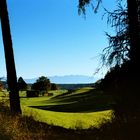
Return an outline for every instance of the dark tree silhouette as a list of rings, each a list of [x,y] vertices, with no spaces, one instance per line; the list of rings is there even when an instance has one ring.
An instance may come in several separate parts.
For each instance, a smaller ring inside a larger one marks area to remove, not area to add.
[[[112,63],[114,58],[115,58],[116,64],[121,63],[123,63],[120,61],[127,59],[125,56],[127,51],[127,57],[129,53],[129,56],[131,64],[131,67],[133,67],[133,70],[137,71],[137,75],[139,72],[139,58],[140,46],[139,48],[140,40],[140,34],[139,36],[140,30],[140,13],[139,15],[140,9],[140,1],[138,0],[119,0],[127,3],[127,11],[123,11],[122,9],[115,10],[114,12],[109,14],[110,17],[111,15],[112,21],[116,24],[113,26],[120,27],[124,24],[127,28],[126,32],[122,31],[118,31],[116,36],[111,36],[108,34],[107,34],[109,38],[110,42],[110,46],[104,50],[106,50],[106,55],[108,56],[104,57],[104,59],[108,59],[110,64],[111,63]],[[84,15],[86,12],[86,5],[92,4],[92,0],[79,0],[79,7],[78,11],[82,12]],[[94,7],[94,10],[96,13],[99,6],[99,4],[103,1],[101,0],[97,0],[97,6]],[[125,42],[123,41],[128,41],[129,39],[129,42]],[[125,19],[127,19],[127,23],[126,21]],[[119,23],[116,22],[118,21]],[[125,48],[124,46],[125,43]],[[126,37],[127,35],[127,39]],[[114,45],[114,49],[113,47]],[[129,47],[130,45],[130,49]],[[129,26],[126,26],[127,25]],[[111,50],[112,49],[114,50]]]
[[[90,4],[95,13],[96,13],[98,9],[100,4],[102,1],[103,0],[98,0],[95,2],[97,2],[95,7],[92,3],[92,0],[79,0],[78,11],[79,14],[83,13],[85,16],[86,12],[86,8],[85,7]]]
[[[22,77],[19,77],[18,82],[18,89],[22,91],[23,91],[28,89],[28,85],[27,84]]]
[[[11,36],[9,20],[7,6],[6,0],[0,0],[0,16],[1,22],[2,34],[4,47],[5,55],[6,64],[7,74],[7,81],[9,90],[10,100],[10,106],[11,112],[13,115],[16,114],[20,114],[21,112],[20,104],[19,95],[17,84],[17,79],[15,66],[13,50],[12,44],[12,40]]]
[[[130,60],[131,58],[132,65],[136,72],[137,69],[138,70],[139,70],[139,63],[140,65],[139,61],[140,45],[139,47],[140,43],[140,31],[139,27],[140,29],[138,18],[139,18],[139,14],[138,12],[140,7],[140,3],[139,0],[127,0],[128,10],[128,17],[129,29],[130,43],[131,48],[130,49]],[[137,70],[138,74],[139,72]]]
[[[32,89],[35,90],[43,91],[47,91],[51,89],[51,85],[50,81],[47,77],[43,76],[41,76],[41,78],[40,76],[32,86]]]
[[[59,88],[59,86],[57,84],[53,83],[51,83],[51,90],[58,90]]]
[[[121,118],[125,118],[126,119],[130,114],[134,117],[136,117],[135,114],[136,113],[140,110],[139,98],[140,99],[139,89],[140,67],[139,56],[140,58],[139,52],[140,54],[140,45],[139,47],[140,41],[140,1],[138,0],[118,0],[121,4],[121,1],[126,3],[126,8],[123,9],[120,4],[118,8],[119,9],[112,11],[114,12],[108,12],[107,10],[108,16],[108,20],[111,24],[112,27],[116,29],[116,34],[115,36],[109,35],[107,32],[107,36],[109,40],[109,46],[104,49],[103,60],[103,65],[105,61],[109,64],[114,64],[112,69],[108,72],[103,80],[101,80],[99,88],[100,87],[101,87],[108,92],[112,94],[116,94],[117,95],[116,102],[116,106],[114,106],[114,110],[120,115],[121,114]],[[81,11],[84,15],[85,13],[85,7],[87,4],[91,4],[92,0],[79,0],[79,7]],[[99,4],[100,0],[98,0],[98,6]]]
[[[107,24],[110,24],[112,28],[114,28],[116,32],[115,36],[114,34],[113,36],[108,33],[106,33],[106,35],[108,38],[109,42],[109,46],[107,47],[103,50],[102,59],[103,65],[108,65],[112,67],[116,65],[122,66],[120,65],[124,63],[129,60],[130,60],[130,54],[129,56],[130,50],[130,40],[128,28],[128,14],[127,9],[126,7],[122,7],[121,3],[118,3],[118,9],[116,9],[112,12],[111,12],[106,9],[105,8],[106,13],[104,15],[108,14],[107,15]]]

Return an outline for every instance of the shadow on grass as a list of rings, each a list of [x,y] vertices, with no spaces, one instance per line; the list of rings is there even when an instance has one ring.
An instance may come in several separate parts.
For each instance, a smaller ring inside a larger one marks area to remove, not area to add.
[[[85,130],[77,130],[67,129],[57,126],[47,125],[47,124],[36,121],[31,117],[22,116],[12,117],[10,113],[9,107],[0,105],[0,140],[139,140],[140,138],[140,132],[139,134],[140,126],[140,112],[137,112],[136,116],[134,117],[129,116],[131,117],[130,118],[127,122],[121,122],[117,119],[112,121],[113,122],[106,122],[99,128],[93,128],[95,127]]]
[[[85,113],[89,112],[87,113],[92,112],[103,111],[113,109],[109,106],[100,106],[95,108],[92,106],[85,107],[84,105],[80,107],[72,107],[72,105],[71,104],[68,104],[64,105],[55,105],[41,106],[28,106],[30,107],[39,109],[52,111],[59,112],[75,113],[78,112],[76,113],[80,112],[78,113],[82,112],[80,113],[85,112],[83,113],[87,112]]]
[[[92,90],[87,92],[81,93],[68,95],[68,97],[65,93],[64,96],[58,96],[58,98],[56,98],[56,97],[49,100],[43,101],[47,105],[39,106],[30,106],[30,107],[39,109],[52,111],[61,112],[74,112],[72,113],[79,112],[91,112],[102,111],[112,109],[112,105],[111,107],[112,101],[112,97],[108,95],[104,95],[98,91],[94,90]],[[50,105],[50,103],[55,103],[55,105]]]

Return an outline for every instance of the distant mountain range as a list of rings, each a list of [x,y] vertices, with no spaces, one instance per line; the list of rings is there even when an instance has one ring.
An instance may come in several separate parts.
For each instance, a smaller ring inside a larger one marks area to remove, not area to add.
[[[82,75],[66,75],[64,76],[49,76],[48,78],[50,79],[51,83],[62,84],[76,84],[89,83],[93,83],[98,79],[93,77]],[[28,83],[33,83],[39,78],[33,78],[31,79],[23,79]]]

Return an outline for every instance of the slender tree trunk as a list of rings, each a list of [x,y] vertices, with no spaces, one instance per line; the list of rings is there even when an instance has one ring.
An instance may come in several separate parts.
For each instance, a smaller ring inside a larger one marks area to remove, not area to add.
[[[19,93],[17,85],[17,79],[15,66],[13,50],[12,45],[12,40],[10,31],[10,27],[8,13],[7,7],[6,0],[0,0],[0,14],[1,24],[3,40],[5,55],[6,64],[7,74],[7,79],[9,90],[10,101],[10,105],[11,113],[14,114],[20,114],[21,112],[19,96]]]
[[[140,31],[139,27],[138,14],[138,5],[137,0],[127,0],[128,7],[128,11],[129,27],[130,43],[131,44],[130,53],[130,58],[133,66],[135,70],[135,71],[139,69],[139,64],[140,64],[139,60],[140,56]]]

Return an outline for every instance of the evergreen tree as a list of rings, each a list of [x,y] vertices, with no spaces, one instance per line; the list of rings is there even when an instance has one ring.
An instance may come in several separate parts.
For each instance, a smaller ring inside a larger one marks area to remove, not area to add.
[[[26,83],[21,76],[20,78],[19,76],[18,83],[18,89],[23,91],[28,89],[28,85]]]

